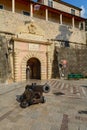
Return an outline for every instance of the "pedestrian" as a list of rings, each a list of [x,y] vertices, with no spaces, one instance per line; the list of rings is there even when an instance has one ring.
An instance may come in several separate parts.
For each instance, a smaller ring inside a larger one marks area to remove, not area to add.
[[[30,78],[30,69],[29,64],[26,69],[26,80],[29,80]]]

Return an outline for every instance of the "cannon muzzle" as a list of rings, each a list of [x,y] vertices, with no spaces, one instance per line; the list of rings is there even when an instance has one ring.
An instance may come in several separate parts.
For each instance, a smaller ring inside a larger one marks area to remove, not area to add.
[[[44,93],[48,93],[50,90],[50,86],[47,84],[46,83],[43,87],[43,91]]]
[[[47,83],[43,85],[37,85],[36,83],[32,83],[32,85],[27,85],[25,89],[30,89],[34,91],[42,92],[47,93],[50,91],[50,87]]]

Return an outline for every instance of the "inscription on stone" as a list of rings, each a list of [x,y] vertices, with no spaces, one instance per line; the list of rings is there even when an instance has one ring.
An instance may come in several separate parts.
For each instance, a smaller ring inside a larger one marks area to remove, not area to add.
[[[39,45],[37,44],[29,44],[29,50],[38,51],[39,51]]]

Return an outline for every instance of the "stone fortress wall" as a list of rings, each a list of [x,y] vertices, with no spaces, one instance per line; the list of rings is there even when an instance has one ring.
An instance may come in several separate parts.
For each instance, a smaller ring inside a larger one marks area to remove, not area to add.
[[[42,20],[43,19],[33,18],[33,21],[42,28],[45,32],[45,38],[48,39],[55,39],[61,35],[61,39],[64,40],[69,40],[71,42],[75,42],[79,44],[80,43],[86,44],[85,30],[84,32],[84,30],[80,30],[76,28],[73,28],[69,29],[68,26],[62,25],[59,24],[54,22]],[[18,28],[23,25],[24,25],[25,20],[26,21],[30,21],[31,19],[30,17],[26,16],[16,13],[14,14],[8,11],[6,11],[2,10],[4,11],[0,11],[0,31],[12,32],[10,33],[16,34],[17,32],[17,28]]]
[[[50,72],[51,76],[50,74],[49,78],[52,78],[52,74],[53,75],[58,71],[56,71],[56,67],[55,66],[53,71],[53,62],[54,61],[55,61],[54,55],[55,45],[56,43],[59,47],[59,42],[55,42],[50,39],[56,39],[68,41],[69,41],[71,46],[71,43],[73,47],[73,43],[77,45],[77,44],[79,45],[80,44],[84,44],[85,46],[86,42],[85,32],[84,30],[80,30],[76,28],[70,29],[69,30],[68,26],[62,25],[59,24],[54,22],[42,20],[43,19],[33,18],[31,20],[31,17],[25,16],[21,14],[15,13],[14,14],[8,11],[3,11],[5,10],[1,11],[0,12],[0,30],[1,38],[3,34],[6,38],[8,42],[13,36],[16,37],[17,37],[19,32],[18,31],[19,27],[25,26],[24,25],[25,23],[33,20],[41,29],[45,32],[44,39],[52,43],[50,47],[49,45],[48,52],[49,50],[49,56],[51,67],[49,71],[51,71],[52,71],[52,73],[51,75],[51,72]],[[58,77],[58,72],[56,75],[57,76],[53,76],[54,77]],[[1,70],[4,69],[4,67],[3,69],[1,64]],[[57,64],[54,65],[57,66],[58,66],[58,62]],[[10,73],[8,72],[6,71],[6,73]],[[6,42],[7,44],[9,43],[7,42]],[[64,55],[66,54],[64,53],[63,53]],[[8,67],[7,65],[6,69]],[[34,36],[33,39],[34,41]],[[62,55],[61,57],[63,57]],[[74,58],[74,55],[73,56]],[[43,67],[44,69],[44,66]]]

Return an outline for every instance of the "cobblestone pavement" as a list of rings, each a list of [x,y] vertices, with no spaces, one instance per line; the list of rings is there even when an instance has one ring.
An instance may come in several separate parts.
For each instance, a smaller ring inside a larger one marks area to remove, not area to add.
[[[62,80],[56,80],[52,79],[54,80],[44,81],[32,81],[26,82],[30,84],[33,82],[37,82],[37,84],[43,84],[47,81],[51,88],[51,90],[49,93],[45,94],[44,95],[46,99],[46,103],[42,104],[31,105],[31,106],[24,109],[20,107],[18,102],[16,100],[16,96],[21,94],[24,92],[24,88],[26,83],[16,83],[9,85],[4,84],[0,84],[0,130],[87,130],[87,80],[80,80],[76,81],[70,80],[72,81]]]

